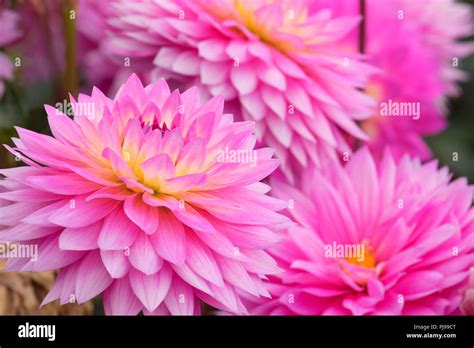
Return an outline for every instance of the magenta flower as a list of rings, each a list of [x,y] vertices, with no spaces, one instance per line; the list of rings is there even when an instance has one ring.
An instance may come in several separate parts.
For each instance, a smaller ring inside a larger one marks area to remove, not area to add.
[[[274,183],[277,197],[294,200],[294,209],[289,209],[289,214],[301,225],[288,228],[286,238],[272,249],[272,254],[285,272],[271,277],[267,287],[273,299],[260,302],[251,313],[256,314],[329,315],[442,315],[458,311],[467,282],[468,270],[474,263],[474,210],[471,206],[473,191],[464,178],[450,182],[451,176],[446,168],[438,170],[436,161],[423,164],[406,156],[396,163],[388,150],[379,164],[375,163],[367,148],[362,148],[349,161],[344,168],[337,161],[319,171],[305,173],[301,192],[282,183]]]
[[[4,48],[9,46],[19,39],[22,35],[17,25],[19,18],[18,14],[8,9],[4,8],[3,1],[0,1],[0,32],[2,33],[0,39],[0,48]],[[9,57],[5,53],[0,52],[0,98],[4,93],[5,89],[4,80],[9,80],[13,79],[13,72],[14,68],[13,63]]]
[[[274,151],[268,148],[254,149],[255,139],[251,122],[234,122],[231,115],[223,113],[223,97],[216,97],[200,106],[197,88],[192,88],[181,94],[177,90],[171,93],[164,79],[144,88],[137,76],[131,76],[112,101],[95,88],[90,96],[80,95],[77,102],[71,100],[75,113],[73,121],[53,107],[46,106],[52,137],[17,128],[20,138],[14,140],[16,148],[7,148],[22,159],[28,166],[2,170],[5,179],[0,182],[7,191],[0,194],[0,198],[10,203],[0,209],[3,226],[0,239],[27,245],[37,245],[39,252],[36,262],[23,258],[8,259],[8,271],[38,271],[60,269],[55,285],[43,303],[59,298],[62,304],[76,299],[80,304],[104,292],[104,306],[107,314],[136,314],[143,310],[147,314],[199,314],[198,298],[218,308],[235,313],[247,313],[236,290],[256,296],[268,296],[260,281],[264,275],[280,272],[275,261],[264,251],[278,240],[273,230],[287,228],[290,219],[277,213],[285,204],[266,195],[270,187],[260,182],[278,167],[278,161],[272,157]]]
[[[461,308],[463,312],[467,315],[474,315],[474,268],[470,270],[469,283],[469,287],[466,292],[465,295]]]
[[[333,18],[327,8],[317,6],[318,2],[276,0],[270,3],[262,1],[177,0],[168,2],[128,1],[116,1],[116,13],[109,21],[113,27],[113,34],[108,45],[110,52],[139,61],[154,61],[156,74],[177,80],[181,84],[199,84],[211,95],[224,95],[243,119],[256,121],[259,138],[276,149],[286,174],[290,177],[300,168],[312,163],[319,164],[320,157],[335,156],[334,150],[350,151],[344,137],[348,134],[359,139],[368,139],[355,122],[372,114],[373,101],[358,89],[364,86],[372,68],[363,63],[359,54],[351,52],[341,41],[359,22],[358,16]]]
[[[394,157],[401,158],[405,153],[425,159],[432,158],[431,151],[423,140],[423,136],[432,135],[442,130],[446,125],[445,117],[447,97],[459,94],[456,83],[466,78],[466,74],[460,69],[461,59],[472,53],[474,47],[472,43],[463,42],[459,40],[472,34],[472,16],[469,5],[457,3],[453,0],[428,0],[422,1],[400,0],[366,0],[366,23],[365,50],[369,58],[369,62],[381,70],[372,76],[365,91],[377,101],[377,108],[373,117],[362,121],[361,126],[371,139],[368,144],[374,154],[380,158],[386,146],[390,145]],[[339,16],[359,13],[359,1],[353,0],[330,1],[321,0]],[[355,30],[350,37],[354,51],[358,50],[359,36]]]

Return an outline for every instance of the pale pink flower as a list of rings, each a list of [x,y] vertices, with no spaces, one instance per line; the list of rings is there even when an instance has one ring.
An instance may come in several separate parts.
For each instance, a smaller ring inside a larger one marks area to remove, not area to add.
[[[474,211],[472,207],[473,189],[463,177],[452,182],[447,168],[438,169],[436,160],[425,164],[405,156],[398,163],[387,150],[381,162],[375,163],[369,150],[365,147],[354,154],[344,168],[337,160],[320,171],[306,172],[303,179],[301,191],[280,182],[272,183],[278,198],[293,199],[294,207],[287,212],[301,225],[288,228],[285,238],[271,252],[285,272],[270,277],[267,287],[273,299],[260,302],[251,313],[256,314],[325,315],[443,315],[458,312],[467,281],[469,268],[474,265]]]
[[[298,171],[312,163],[320,164],[320,158],[335,157],[335,151],[351,151],[344,138],[348,135],[361,139],[368,139],[357,125],[356,120],[364,119],[372,114],[373,101],[359,89],[364,87],[372,68],[365,64],[358,53],[351,52],[342,42],[348,32],[358,26],[358,15],[334,18],[329,10],[318,5],[318,1],[286,0],[266,1],[178,0],[163,2],[114,0],[116,13],[108,20],[113,30],[107,46],[110,52],[133,60],[155,62],[155,74],[175,80],[180,84],[198,84],[211,95],[223,94],[235,112],[245,119],[256,121],[259,139],[275,148],[283,163],[282,168],[290,178]]]
[[[0,1],[0,48],[5,48],[11,45],[20,38],[22,34],[18,27],[19,16],[14,11],[7,9],[2,1]],[[8,55],[0,51],[0,98],[4,93],[5,89],[4,80],[12,80],[14,67],[13,63]]]
[[[114,95],[118,89],[127,79],[130,74],[134,72],[138,74],[142,80],[149,82],[149,78],[139,72],[150,70],[149,66],[141,68],[134,62],[130,62],[128,67],[126,60],[109,55],[105,46],[105,38],[108,30],[107,19],[113,12],[113,7],[111,2],[91,0],[81,0],[77,2],[76,27],[78,35],[78,59],[80,68],[84,78],[85,85],[84,89],[95,86],[106,92],[107,95]]]
[[[55,284],[43,303],[59,298],[62,304],[72,300],[82,303],[104,292],[104,307],[107,314],[136,314],[143,310],[147,314],[198,314],[200,310],[198,298],[218,308],[235,313],[247,313],[236,290],[256,296],[268,296],[260,278],[280,271],[275,262],[265,251],[279,239],[273,231],[288,227],[289,219],[275,212],[284,207],[285,203],[266,195],[270,187],[260,182],[278,167],[278,160],[272,158],[274,151],[268,148],[254,149],[256,139],[251,122],[233,122],[233,115],[223,114],[224,99],[218,95],[201,106],[197,88],[192,88],[183,93],[171,92],[164,79],[145,88],[134,74],[111,101],[96,88],[90,96],[80,94],[77,103],[71,99],[75,112],[74,121],[53,107],[45,106],[53,138],[17,127],[20,138],[14,140],[16,148],[7,147],[12,153],[20,156],[27,166],[0,171],[6,178],[0,182],[8,191],[0,194],[0,198],[11,203],[0,209],[4,227],[0,233],[1,240],[39,246],[38,260],[10,259],[7,264],[8,271],[40,271],[58,269],[59,274]]]

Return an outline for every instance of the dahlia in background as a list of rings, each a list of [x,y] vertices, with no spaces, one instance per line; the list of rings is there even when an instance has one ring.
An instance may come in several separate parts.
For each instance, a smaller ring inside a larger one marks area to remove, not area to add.
[[[0,197],[10,203],[0,208],[3,227],[0,233],[0,240],[38,246],[38,259],[35,263],[27,259],[10,259],[6,267],[8,271],[39,271],[60,269],[55,285],[43,303],[59,298],[62,304],[73,300],[82,303],[104,292],[105,314],[195,314],[200,314],[199,298],[210,305],[229,312],[242,314],[247,312],[236,290],[255,296],[268,296],[260,278],[281,271],[265,250],[278,240],[275,230],[286,228],[291,224],[288,218],[275,212],[285,207],[285,202],[267,196],[268,186],[259,182],[277,168],[279,162],[272,158],[274,151],[268,148],[254,149],[256,139],[251,122],[234,122],[231,114],[223,114],[223,97],[216,97],[200,106],[198,89],[192,88],[181,94],[177,90],[171,93],[164,79],[145,88],[134,74],[111,101],[95,88],[91,96],[79,95],[78,102],[71,100],[75,113],[73,121],[53,107],[45,106],[53,138],[17,127],[20,138],[14,140],[16,148],[6,147],[28,165],[0,171],[6,178],[0,182],[6,191]]]
[[[368,149],[364,147],[353,155],[344,168],[336,161],[318,171],[304,172],[301,191],[280,182],[272,182],[277,197],[294,200],[294,208],[287,211],[301,225],[288,228],[285,239],[270,251],[285,272],[271,276],[267,288],[272,296],[272,300],[262,301],[252,310],[252,314],[314,315],[434,315],[457,314],[467,282],[469,268],[474,265],[474,210],[471,205],[473,191],[464,178],[450,182],[451,176],[446,168],[438,169],[436,160],[422,165],[418,159],[411,159],[407,156],[396,162],[390,152],[386,151],[381,162],[376,164]]]
[[[59,77],[65,66],[65,56],[63,18],[63,12],[64,1],[52,0],[27,0],[17,2],[13,9],[19,18],[18,24],[24,34],[14,47],[21,61],[19,68],[20,78],[24,85],[30,85],[40,82],[48,82]]]
[[[85,85],[85,89],[95,86],[106,92],[107,95],[114,95],[132,72],[138,73],[141,71],[151,70],[149,67],[141,68],[134,62],[129,65],[123,60],[108,54],[105,44],[104,38],[106,37],[108,28],[106,20],[113,11],[113,7],[112,3],[107,1],[85,0],[81,0],[77,2],[77,20],[76,25],[78,36],[78,47],[79,51],[78,56],[81,72],[84,78]],[[140,76],[143,80],[146,76]],[[146,82],[150,79],[146,77]]]
[[[294,1],[278,0],[270,3],[262,1],[180,0],[161,2],[116,0],[112,3],[116,12],[108,19],[113,29],[106,48],[113,54],[142,62],[154,62],[154,75],[167,78],[180,85],[197,84],[213,96],[223,94],[234,112],[244,119],[256,121],[258,138],[275,149],[282,162],[282,169],[290,179],[301,169],[312,163],[319,166],[326,157],[336,157],[336,151],[350,151],[345,136],[368,140],[355,121],[367,118],[372,114],[373,101],[361,91],[373,69],[364,63],[360,54],[352,52],[343,41],[348,33],[358,26],[359,16],[355,15],[334,18],[327,8],[318,5],[318,1]]]
[[[457,83],[467,78],[466,74],[460,69],[461,60],[474,52],[473,42],[463,42],[459,40],[473,34],[471,6],[452,0],[426,0],[422,1],[402,0],[366,0],[364,49],[373,65],[381,70],[372,76],[365,91],[377,101],[376,113],[370,118],[362,122],[362,127],[370,137],[368,144],[375,155],[381,158],[386,145],[390,144],[394,157],[399,158],[406,154],[419,157],[424,160],[432,157],[431,152],[422,137],[440,132],[446,125],[447,97],[455,97],[460,93]],[[337,16],[360,13],[359,0],[349,0],[335,1],[323,0],[321,5],[332,9]],[[354,51],[359,49],[359,32],[355,30],[350,37]]]
[[[18,27],[19,16],[15,12],[5,8],[3,1],[0,1],[0,48],[5,48],[17,41],[22,35]],[[8,55],[0,51],[0,99],[3,95],[5,90],[4,80],[12,80],[14,67],[13,63]]]

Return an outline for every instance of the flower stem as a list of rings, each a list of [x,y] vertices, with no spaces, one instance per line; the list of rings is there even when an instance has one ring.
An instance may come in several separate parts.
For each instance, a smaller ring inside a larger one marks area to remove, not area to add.
[[[65,52],[65,58],[66,64],[64,78],[64,94],[66,99],[69,93],[77,97],[78,89],[77,64],[76,59],[76,25],[75,21],[76,17],[76,4],[75,0],[65,0],[65,4],[63,17],[64,21],[64,30]]]
[[[359,27],[359,52],[361,53],[365,53],[366,30],[366,1],[364,0],[359,0],[359,9],[361,17],[361,21]]]

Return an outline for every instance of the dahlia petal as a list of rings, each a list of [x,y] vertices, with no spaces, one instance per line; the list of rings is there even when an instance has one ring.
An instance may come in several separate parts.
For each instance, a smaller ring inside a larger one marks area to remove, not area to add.
[[[173,163],[170,157],[166,154],[160,154],[151,158],[150,158],[140,165],[144,173],[144,179],[149,185],[154,186],[158,186],[162,183],[163,179],[167,179],[173,177],[175,174],[175,168]]]
[[[104,223],[98,239],[98,244],[101,250],[122,250],[132,245],[140,233],[140,229],[131,221],[121,209],[117,209],[104,219]],[[115,232],[120,230],[120,233]]]
[[[48,115],[48,122],[50,126],[53,136],[64,143],[73,145],[73,146],[77,145],[76,142],[83,143],[84,136],[81,129],[79,125],[72,120],[57,109],[48,105],[44,105],[45,109]]]
[[[179,209],[180,203],[177,199],[172,196],[167,195],[163,194],[157,194],[151,195],[148,193],[144,193],[142,197],[145,203],[153,207],[165,207],[173,211]]]
[[[225,51],[226,42],[222,40],[214,39],[210,39],[208,40],[200,41],[197,46],[200,57],[207,59],[203,62],[209,61],[212,62],[219,62],[227,60],[229,58]]]
[[[94,251],[85,256],[78,268],[75,283],[75,295],[79,304],[86,302],[104,291],[112,282],[112,280],[102,262],[99,251]]]
[[[100,252],[102,261],[107,270],[111,277],[116,279],[124,277],[128,273],[130,268],[130,264],[126,253],[129,253],[128,249],[124,250],[101,250]]]
[[[282,119],[286,119],[287,111],[286,101],[284,97],[274,89],[270,87],[263,85],[260,90],[261,95],[264,102],[272,111]]]
[[[175,273],[183,280],[188,284],[199,290],[211,295],[212,292],[207,281],[206,281],[195,273],[187,264],[183,264],[178,266],[174,265],[171,265]]]
[[[259,69],[257,73],[260,80],[273,87],[280,91],[286,91],[287,87],[286,83],[286,79],[282,72],[278,69],[272,66],[263,69]]]
[[[231,284],[259,298],[259,293],[247,271],[245,269],[240,263],[234,260],[222,257],[215,258],[216,259],[220,269],[221,269],[223,277],[227,283]]]
[[[60,297],[61,293],[61,289],[63,284],[65,271],[60,271],[57,276],[52,288],[50,290],[40,305],[40,308],[47,304],[52,302],[56,300]]]
[[[260,96],[258,90],[250,94],[241,97],[242,104],[249,114],[251,114],[254,120],[259,121],[263,119],[266,115],[267,109]]]
[[[173,163],[175,163],[181,150],[183,146],[183,143],[181,131],[179,128],[175,128],[175,129],[171,131],[166,133],[162,141],[161,149],[163,153],[167,154],[172,159]]]
[[[181,74],[187,76],[194,76],[199,74],[199,67],[200,61],[194,52],[183,52],[176,57],[172,65],[172,70],[176,73]]]
[[[179,277],[175,276],[173,279],[172,284],[164,301],[169,311],[172,315],[194,315],[194,294],[192,288],[183,281]]]
[[[239,91],[240,94],[244,95],[249,94],[253,92],[257,86],[258,82],[256,75],[252,67],[248,65],[241,65],[237,67],[232,67],[230,71],[230,79],[235,88]]]
[[[181,100],[179,92],[176,90],[171,94],[165,102],[161,110],[160,121],[160,125],[165,124],[169,129],[173,128],[171,126],[176,114],[178,114],[179,107],[181,104]],[[164,140],[166,139],[166,135],[163,140],[163,144],[168,143]],[[175,133],[169,132],[167,135],[172,136],[170,135]],[[183,138],[180,136],[176,140],[180,140]],[[175,157],[170,154],[170,155],[175,161]],[[167,152],[163,148],[162,151]]]
[[[35,176],[31,176],[27,178],[27,182],[42,190],[64,195],[79,195],[91,192],[100,188],[100,186],[95,183],[89,181],[75,174],[65,174],[61,175]]]
[[[0,234],[0,241],[8,241],[12,242],[17,241],[25,241],[44,237],[54,233],[58,232],[58,227],[47,227],[32,225],[25,223],[21,223],[16,226],[3,230]]]
[[[414,300],[421,297],[424,297],[430,294],[434,293],[438,290],[437,286],[443,281],[444,277],[442,274],[434,271],[421,271],[417,272],[413,272],[404,276],[397,284],[392,290],[403,294],[406,300]]]
[[[145,103],[146,97],[143,84],[139,78],[135,73],[132,73],[125,83],[123,84],[117,92],[115,98],[117,101],[123,97],[128,96],[132,98],[136,102],[138,106],[143,106]],[[95,91],[96,93],[101,92],[96,89]],[[103,98],[107,98],[104,95]]]
[[[262,250],[241,250],[241,252],[247,259],[248,257],[248,262],[244,262],[246,270],[254,273],[261,274],[275,274],[280,273],[283,271],[277,266],[276,262],[269,254]]]
[[[103,188],[87,196],[85,200],[86,201],[103,198],[108,198],[116,200],[123,201],[125,200],[132,195],[131,191],[127,189],[125,185],[118,185],[116,186]]]
[[[203,84],[213,85],[220,84],[226,82],[229,76],[229,72],[230,68],[228,63],[218,63],[210,61],[204,61],[200,63],[200,73],[201,79]]]
[[[2,218],[2,225],[11,226],[17,225],[19,221],[30,223],[24,220],[36,213],[35,212],[44,207],[44,203],[30,202],[19,202],[0,207],[0,215]]]
[[[103,199],[99,199],[92,201],[85,201],[83,197],[78,197],[65,204],[51,215],[48,220],[53,223],[60,226],[72,228],[78,228],[87,226],[102,219],[110,213],[117,207],[117,202]]]
[[[199,172],[204,162],[205,158],[206,143],[204,139],[200,138],[195,138],[186,144],[181,151],[177,162],[176,169],[177,173],[182,175]]]
[[[69,303],[73,303],[77,302],[77,297],[75,293],[75,283],[78,269],[80,264],[75,263],[65,268],[64,279],[61,286],[60,303],[61,305]]]
[[[102,221],[99,221],[88,226],[80,228],[65,228],[60,235],[59,240],[59,248],[65,250],[93,250],[98,248],[98,240],[99,236],[102,226]]]
[[[303,89],[298,83],[290,83],[285,95],[289,103],[306,115],[312,118],[313,110],[312,106],[311,101],[307,94]]]
[[[198,173],[194,174],[189,174],[165,180],[165,181],[161,187],[160,191],[166,194],[172,194],[176,193],[183,192],[205,185],[207,181],[207,174],[203,173]]]
[[[134,293],[148,311],[152,312],[159,306],[166,296],[170,287],[172,281],[173,273],[167,265],[164,265],[160,271],[151,275],[147,275],[137,270],[132,269],[129,274],[130,283]]]
[[[146,234],[140,233],[132,246],[131,245],[130,251],[129,260],[132,266],[147,275],[153,274],[159,271],[163,265],[163,259],[155,253],[149,238]]]
[[[189,204],[185,204],[184,208],[174,211],[174,215],[183,223],[188,226],[198,231],[205,232],[210,232],[212,233],[216,231],[212,224],[206,219],[195,209]]]
[[[187,249],[186,258],[186,264],[197,274],[212,283],[222,287],[224,283],[221,272],[217,264],[213,254],[200,240],[190,234],[187,237],[187,241],[186,245]]]
[[[122,157],[121,157],[111,149],[107,148],[103,151],[102,155],[109,160],[112,167],[117,176],[121,176],[125,177],[130,178],[133,180],[137,179],[135,174]]]
[[[128,158],[129,165],[133,168],[138,157],[141,146],[141,142],[143,137],[143,131],[140,122],[138,118],[133,118],[135,119],[131,120],[126,129],[122,147],[122,153],[125,158]]]
[[[145,203],[140,195],[135,195],[125,200],[124,205],[124,211],[128,218],[141,228],[145,233],[149,234],[153,234],[157,230],[159,223],[159,216],[158,209],[150,206]]]
[[[165,209],[161,209],[159,213],[160,217],[160,222],[158,230],[150,236],[150,240],[157,254],[166,260],[176,265],[180,265],[184,263],[186,256],[186,235],[182,224],[169,212]]]
[[[57,234],[46,237],[45,239],[38,243],[38,253],[35,261],[32,260],[24,269],[26,271],[32,271],[39,272],[57,269],[67,266],[73,263],[83,256],[85,252],[75,251],[66,251],[59,249],[58,234]]]
[[[129,281],[128,277],[121,278],[123,279],[114,280],[112,284],[107,289],[104,293],[104,303],[105,313],[108,315],[126,315],[135,316],[140,312],[142,308],[142,304],[134,294]]]
[[[67,202],[66,200],[62,200],[42,207],[41,208],[37,206],[37,210],[20,221],[34,225],[38,225],[48,227],[53,227],[58,225],[50,220],[51,216],[57,213],[59,209],[61,209]],[[21,209],[17,210],[21,212]]]

